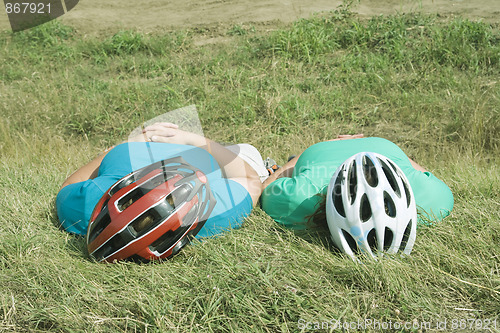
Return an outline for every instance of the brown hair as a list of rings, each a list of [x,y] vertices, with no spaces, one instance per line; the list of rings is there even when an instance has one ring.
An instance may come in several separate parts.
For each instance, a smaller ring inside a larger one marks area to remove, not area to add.
[[[315,195],[320,197],[320,201],[316,205],[317,209],[313,214],[306,216],[308,229],[321,232],[322,231],[328,231],[328,226],[326,218],[326,195],[321,193]]]
[[[314,243],[318,243],[332,251],[338,251],[334,244],[331,242],[331,237],[326,218],[326,194],[316,194],[320,199],[316,205],[316,209],[315,212],[308,216],[306,216],[307,222],[306,220],[307,229],[299,235],[306,240]]]

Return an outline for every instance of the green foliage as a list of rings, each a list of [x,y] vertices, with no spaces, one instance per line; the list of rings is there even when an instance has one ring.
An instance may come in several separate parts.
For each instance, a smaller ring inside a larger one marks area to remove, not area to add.
[[[21,44],[24,46],[30,46],[43,48],[48,46],[52,46],[60,44],[64,41],[71,39],[75,35],[75,30],[71,27],[63,25],[58,20],[54,20],[47,23],[16,33],[11,33],[13,39],[17,44]]]
[[[139,51],[143,51],[148,49],[147,44],[145,43],[143,35],[135,32],[127,31],[121,31],[114,35],[103,44],[103,50],[106,54],[111,55],[131,54]]]
[[[145,35],[135,31],[120,31],[102,42],[90,41],[81,45],[82,51],[84,55],[88,55],[94,57],[98,56],[106,58],[116,56],[139,54],[145,54],[157,56],[164,56],[169,54],[169,53],[185,46],[188,41],[189,36],[183,32],[166,34],[159,36]]]
[[[264,37],[258,40],[253,48],[256,56],[272,53],[287,58],[310,62],[321,62],[322,58],[332,53],[342,51],[358,54],[363,53],[373,57],[380,53],[393,64],[398,66],[411,64],[419,66],[430,63],[466,69],[471,68],[485,69],[493,65],[497,65],[500,59],[500,47],[498,43],[500,32],[484,23],[460,19],[449,21],[438,21],[436,17],[417,14],[408,14],[393,16],[377,16],[365,21],[350,15],[340,15],[336,11],[330,16],[299,20],[289,29],[277,31],[268,38]]]
[[[230,29],[228,30],[227,34],[231,36],[240,35],[240,36],[245,35],[246,35],[249,33],[255,32],[255,27],[252,26],[247,28],[243,26],[239,25],[235,25]]]
[[[32,66],[42,64],[47,66],[51,59],[56,59],[60,61],[64,59],[70,59],[75,57],[76,50],[68,44],[71,43],[75,34],[75,30],[73,28],[63,25],[57,21],[52,21],[27,30],[15,33],[4,33],[0,43],[6,51],[5,56],[6,64],[0,64],[0,78],[10,81],[19,79],[21,75],[19,67],[13,73],[11,63],[14,62],[18,65],[21,63],[28,63]]]

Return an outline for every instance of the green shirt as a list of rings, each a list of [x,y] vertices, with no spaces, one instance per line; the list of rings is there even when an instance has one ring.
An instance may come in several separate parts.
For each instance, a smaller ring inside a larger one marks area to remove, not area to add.
[[[387,157],[396,163],[402,170],[410,182],[416,201],[420,224],[432,221],[439,221],[448,215],[453,207],[453,195],[448,186],[429,172],[422,172],[414,169],[405,153],[397,145],[385,139],[372,137],[368,138],[321,142],[310,147],[303,152],[296,163],[292,177],[279,178],[266,187],[261,197],[262,207],[264,211],[279,223],[288,228],[298,230],[306,229],[307,217],[315,212],[322,197],[316,194],[326,194],[328,185],[336,169],[348,158],[360,152],[375,152]]]

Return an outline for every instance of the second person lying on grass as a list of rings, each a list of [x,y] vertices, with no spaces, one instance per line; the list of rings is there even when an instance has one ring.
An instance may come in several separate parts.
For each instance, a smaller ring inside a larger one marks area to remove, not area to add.
[[[334,244],[342,251],[352,256],[360,251],[373,257],[377,251],[410,253],[415,237],[417,224],[431,224],[439,221],[451,213],[453,206],[453,196],[448,186],[428,171],[413,161],[395,144],[385,139],[373,137],[365,138],[360,134],[341,136],[334,140],[318,143],[310,147],[279,169],[265,181],[261,201],[263,210],[281,225],[294,230],[303,230],[316,226],[327,226]]]

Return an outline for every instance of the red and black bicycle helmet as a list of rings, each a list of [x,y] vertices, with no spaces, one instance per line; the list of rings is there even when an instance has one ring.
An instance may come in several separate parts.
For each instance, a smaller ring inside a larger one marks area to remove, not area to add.
[[[89,254],[97,260],[109,262],[126,259],[144,261],[170,257],[175,254],[193,238],[201,229],[215,206],[216,201],[211,192],[208,180],[202,171],[188,163],[181,156],[157,162],[133,172],[116,182],[102,197],[92,213],[87,232],[87,246]]]

